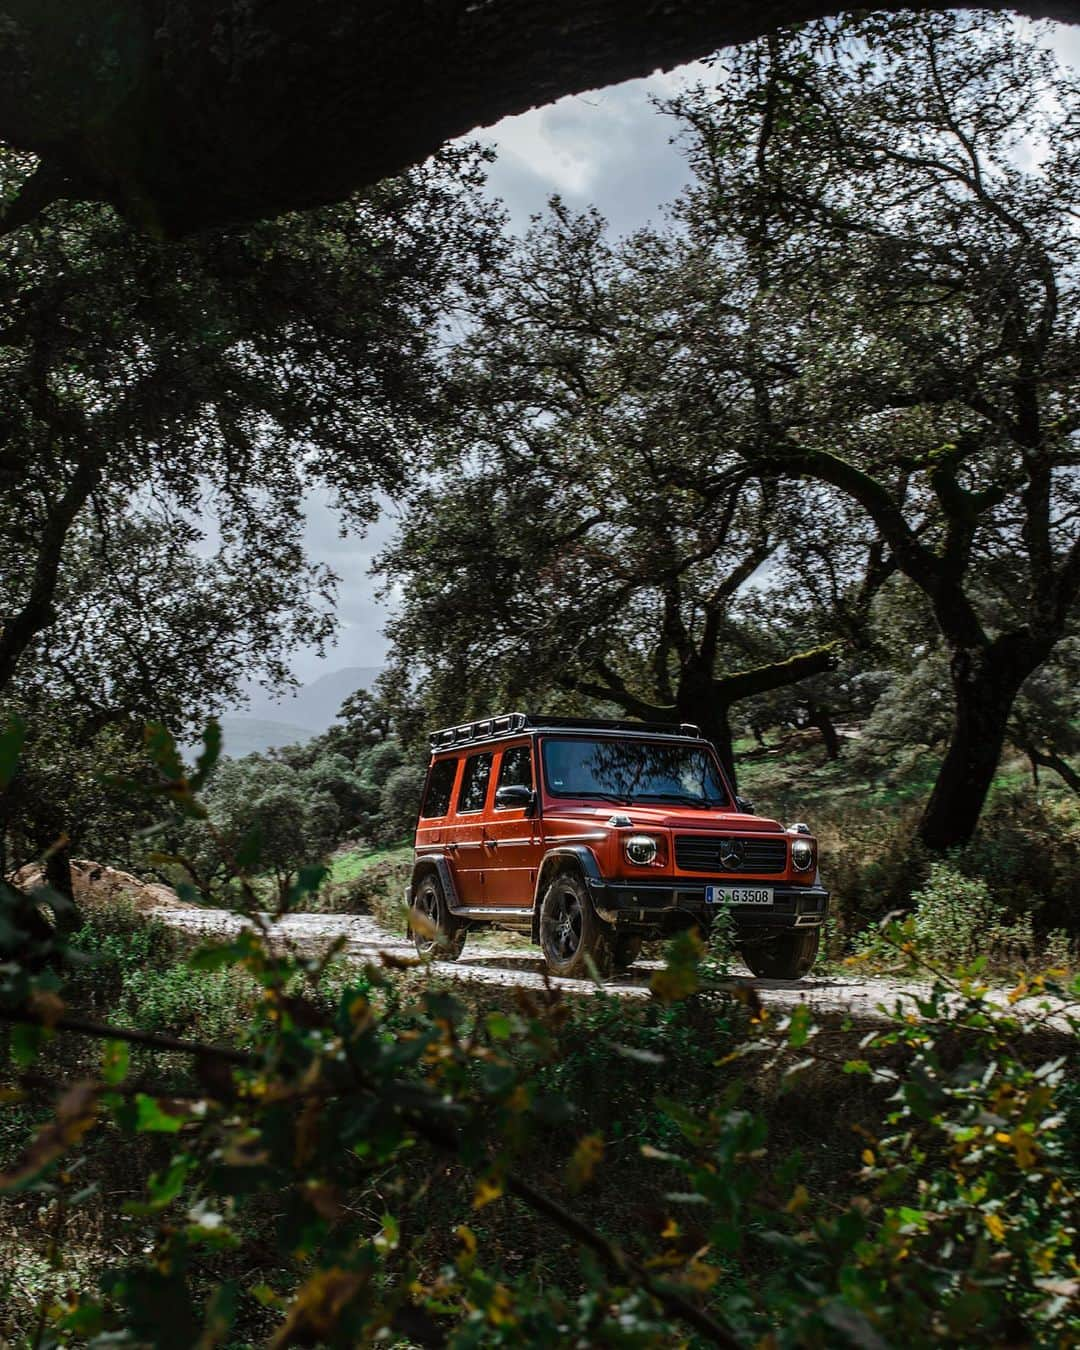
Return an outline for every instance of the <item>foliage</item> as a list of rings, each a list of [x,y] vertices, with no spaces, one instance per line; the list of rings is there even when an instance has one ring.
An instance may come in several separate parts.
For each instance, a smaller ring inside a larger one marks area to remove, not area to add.
[[[1067,935],[1059,929],[1046,935],[1045,941],[1037,940],[1030,913],[1014,916],[994,895],[984,878],[967,876],[950,864],[932,863],[927,884],[912,895],[912,934],[923,957],[946,968],[970,964],[979,959],[997,969],[1012,970],[1055,962],[1046,958],[1048,949],[1059,955],[1068,949]]]
[[[574,217],[559,201],[505,265],[459,363],[460,424],[448,473],[417,489],[401,535],[381,563],[405,595],[394,629],[402,669],[422,652],[431,701],[446,708],[516,690],[584,696],[641,717],[673,714],[701,723],[726,750],[726,712],[737,699],[774,690],[790,650],[813,652],[838,636],[855,649],[846,681],[811,692],[803,715],[828,733],[830,707],[858,671],[880,670],[872,613],[883,586],[901,577],[924,614],[944,677],[944,758],[918,830],[924,845],[938,853],[969,840],[994,777],[1019,689],[1072,634],[1080,591],[1075,390],[1080,289],[1076,77],[1033,35],[1000,16],[935,14],[855,17],[774,35],[716,57],[717,77],[670,104],[693,177],[667,224],[612,244],[595,213]],[[896,703],[913,652],[899,653]],[[827,663],[787,674],[823,675]]]
[[[419,813],[421,796],[426,778],[426,769],[413,765],[402,765],[392,770],[386,779],[380,794],[380,810],[379,837],[382,842],[393,843],[413,833]]]
[[[7,932],[17,938],[0,984],[0,1013],[10,1025],[10,1079],[19,1097],[41,1091],[41,1067],[76,1034],[101,1039],[78,1080],[56,1082],[57,1105],[0,1179],[10,1205],[25,1193],[54,1215],[57,1254],[73,1216],[101,1201],[75,1162],[107,1140],[151,1146],[129,1214],[140,1237],[91,1289],[84,1282],[60,1296],[42,1289],[40,1315],[51,1345],[122,1334],[157,1347],[226,1342],[262,1327],[278,1345],[440,1339],[453,1346],[504,1344],[653,1346],[685,1334],[725,1347],[769,1337],[775,1345],[996,1346],[1004,1338],[1051,1343],[1075,1332],[1077,1190],[1065,1060],[1024,1047],[1025,1031],[1070,1031],[1066,1009],[1040,1010],[1054,988],[1038,978],[1017,986],[1005,1007],[989,998],[973,970],[940,980],[865,1036],[860,1054],[838,1064],[805,1007],[776,1019],[744,990],[741,1004],[689,934],[675,941],[652,983],[656,1002],[636,1017],[600,998],[575,1011],[556,996],[519,995],[506,1010],[473,1008],[429,985],[414,998],[388,970],[331,972],[329,960],[275,950],[263,923],[163,971],[153,932],[139,963],[104,925],[89,944],[118,963],[137,1027],[78,1020],[64,1003],[72,990],[47,963],[72,960],[55,932],[27,941],[27,910],[6,886],[0,895]],[[767,1121],[744,1096],[749,1075],[778,1074],[795,1089],[819,1065],[882,1088],[851,1149],[845,1189],[816,1190],[815,1171],[771,1146]],[[524,1240],[538,1222],[554,1224],[579,1250],[553,1283],[488,1251],[486,1235],[503,1214]],[[652,1198],[656,1214],[613,1239],[588,1218],[610,1170],[625,1178],[627,1166]],[[187,1014],[181,990],[234,969],[251,1001],[201,1013],[202,1040],[177,1040]],[[205,818],[194,782],[208,778],[212,743],[196,780],[186,779],[168,739],[152,739],[161,792],[187,818]],[[449,1240],[434,1262],[411,1218],[448,1204]],[[272,1244],[255,1284],[245,1245],[254,1240]],[[918,956],[914,921],[890,934],[899,951]],[[301,904],[316,877],[303,872],[286,901]],[[232,878],[245,906],[255,903],[249,874]],[[170,1032],[147,1031],[136,1001],[152,995],[146,1014]],[[156,1081],[139,1068],[131,1051],[154,1056]],[[277,1226],[266,1227],[264,1202],[273,1198]]]
[[[65,834],[75,848],[99,836],[112,844],[128,826],[123,802],[99,783],[87,791],[84,765],[118,756],[117,774],[147,720],[161,721],[181,737],[238,695],[243,679],[287,683],[289,654],[299,645],[320,649],[333,632],[334,575],[304,553],[305,499],[318,489],[351,528],[362,528],[377,513],[377,494],[400,484],[411,456],[422,452],[435,424],[440,320],[477,283],[481,261],[496,245],[497,211],[480,198],[482,153],[460,147],[342,204],[178,241],[140,235],[103,204],[57,202],[36,224],[0,238],[0,717],[17,710],[35,730],[20,781],[0,807],[16,836],[9,843],[41,850]],[[11,197],[34,170],[27,156],[1,150],[0,199]]]

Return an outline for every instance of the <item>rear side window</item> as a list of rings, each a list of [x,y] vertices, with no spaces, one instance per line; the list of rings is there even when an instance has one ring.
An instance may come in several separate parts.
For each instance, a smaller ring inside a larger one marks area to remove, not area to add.
[[[503,752],[497,786],[524,786],[532,789],[533,781],[530,747],[526,745],[510,748]]]
[[[458,813],[480,812],[485,804],[493,757],[491,752],[470,756],[466,761],[458,801]]]
[[[438,760],[431,769],[420,815],[426,818],[445,816],[449,810],[451,794],[458,762],[457,758]]]

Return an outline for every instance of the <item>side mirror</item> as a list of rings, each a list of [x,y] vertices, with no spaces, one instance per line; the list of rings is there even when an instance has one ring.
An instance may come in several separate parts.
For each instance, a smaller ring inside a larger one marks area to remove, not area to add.
[[[754,808],[752,802],[740,796],[736,796],[736,805],[740,813],[754,815]]]
[[[497,788],[494,802],[496,809],[522,808],[529,810],[534,806],[535,798],[534,790],[524,785],[508,785]]]

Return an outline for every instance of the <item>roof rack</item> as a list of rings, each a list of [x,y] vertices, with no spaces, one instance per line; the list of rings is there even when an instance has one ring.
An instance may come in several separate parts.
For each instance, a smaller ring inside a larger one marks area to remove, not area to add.
[[[430,744],[434,751],[515,735],[526,730],[601,731],[629,734],[703,739],[699,727],[690,723],[668,723],[596,718],[561,717],[515,712],[440,729],[431,733]]]

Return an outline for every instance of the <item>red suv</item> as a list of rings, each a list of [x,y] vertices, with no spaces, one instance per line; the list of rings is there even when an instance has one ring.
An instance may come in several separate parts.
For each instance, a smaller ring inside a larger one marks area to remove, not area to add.
[[[730,914],[739,948],[754,974],[792,980],[809,972],[816,955],[829,897],[818,881],[816,841],[802,823],[786,828],[758,815],[733,793],[714,749],[693,726],[553,718],[515,713],[436,731],[415,839],[415,864],[407,897],[411,908],[429,919],[413,931],[418,950],[457,957],[470,927],[486,924],[528,932],[541,947],[551,973],[570,977],[587,974],[590,960],[602,974],[632,964],[644,940],[694,925],[706,931],[720,909]]]

